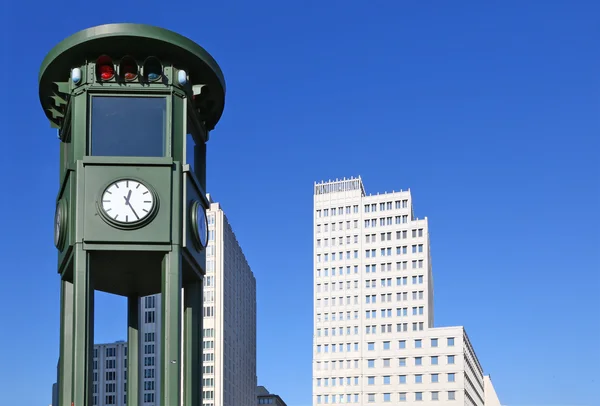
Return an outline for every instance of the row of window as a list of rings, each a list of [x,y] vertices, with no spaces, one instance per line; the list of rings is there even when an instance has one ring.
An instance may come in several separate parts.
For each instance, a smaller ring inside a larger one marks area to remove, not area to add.
[[[316,293],[327,292],[332,291],[330,292],[358,289],[358,280],[350,281],[352,280],[347,280],[343,281],[335,281],[316,284],[315,289]],[[408,276],[400,276],[395,278],[396,280],[394,284],[393,278],[381,278],[379,281],[379,287],[387,287],[408,285]],[[424,275],[412,275],[411,279],[412,285],[423,284],[424,279]],[[377,279],[365,279],[365,288],[374,288],[378,287]]]
[[[152,295],[150,296],[148,296],[144,297],[144,307],[148,309],[156,308],[155,307],[156,297]]]
[[[393,309],[380,309],[379,312],[381,318],[389,318],[394,317]],[[404,307],[402,308],[396,308],[395,317],[404,317],[408,316],[408,307]],[[413,306],[411,314],[414,316],[419,315],[424,315],[424,306]],[[366,310],[365,315],[366,319],[377,319],[378,310]]]
[[[352,335],[352,330],[354,335],[358,335],[358,326],[341,326],[336,329],[335,327],[331,327],[331,336],[337,336],[336,331],[338,331],[340,336],[344,335],[344,327],[346,330],[346,335]],[[396,332],[409,332],[409,327],[408,329],[409,323],[405,322],[403,323],[396,323]],[[393,324],[381,324],[380,327],[380,333],[393,333]],[[424,322],[412,322],[412,331],[424,331]],[[377,325],[366,325],[365,328],[365,334],[377,334]],[[358,319],[358,311],[354,311],[355,319]],[[317,329],[317,336],[320,336],[318,332],[319,329]],[[328,336],[328,333],[323,335]]]
[[[116,383],[106,383],[105,386],[105,392],[111,393],[117,391]],[[152,380],[147,380],[149,381],[144,381],[144,390],[154,390],[155,388],[155,382]],[[98,386],[95,382],[92,387],[92,393],[96,394],[97,392],[98,394]],[[126,392],[127,390],[127,382],[123,382],[123,391]],[[154,374],[152,374],[152,377],[154,377]]]
[[[411,229],[411,238],[418,238],[423,237],[424,233],[424,228],[420,228],[416,229]],[[396,240],[408,239],[408,230],[399,230],[395,232]],[[392,241],[392,231],[386,232],[380,232],[380,242],[388,241]],[[373,233],[374,234],[365,234],[365,243],[377,243],[377,234]]]
[[[396,301],[408,301],[408,290],[403,292],[395,292]],[[393,293],[383,293],[379,295],[382,303],[388,303],[392,302]],[[412,291],[412,300],[424,300],[424,290],[418,291]],[[365,303],[368,304],[373,303],[373,304],[377,303],[377,294],[371,294],[365,296]]]
[[[381,385],[391,385],[396,383],[402,385],[407,384],[409,380],[413,383],[418,384],[424,383],[426,380],[430,383],[440,383],[444,378],[444,382],[452,383],[456,381],[456,375],[455,371],[450,373],[430,373],[428,379],[424,374],[402,375],[367,376],[366,378],[368,386]],[[331,378],[317,378],[317,387],[329,387],[344,386],[344,377],[335,377]],[[347,382],[349,382],[351,378],[347,378]],[[412,378],[408,379],[410,375]]]
[[[456,391],[432,391],[430,392],[418,392],[410,393],[406,392],[394,393],[384,393],[380,394],[370,393],[366,394],[367,402],[370,403],[374,403],[378,401],[389,402],[395,401],[404,402],[411,400],[418,401],[425,401],[425,393],[429,393],[429,399],[433,401],[441,400],[441,394],[445,392],[448,400],[456,400]],[[322,404],[351,403],[359,403],[359,394],[333,394],[331,395],[317,395],[317,404]]]
[[[339,252],[322,253],[316,254],[316,263],[323,263],[358,259],[358,250],[352,251],[346,251],[345,256],[343,251]],[[393,256],[391,247],[389,248],[382,248],[380,251],[380,257]],[[412,269],[423,268],[424,259],[416,260],[412,260]],[[378,257],[376,256],[377,250],[374,249],[365,251],[365,258],[369,259]],[[401,264],[404,263],[402,269],[407,269],[407,261],[396,262],[396,269],[401,271]],[[358,265],[349,265],[346,268],[346,274],[349,274],[349,267],[354,266],[355,273],[358,273]],[[403,255],[402,247],[398,247],[397,255]],[[391,272],[391,262],[385,265]],[[340,276],[343,271],[343,267],[340,265]]]
[[[105,380],[108,381],[116,381],[116,371],[106,371],[105,374]],[[93,372],[93,381],[98,381],[98,374],[97,372]],[[127,380],[127,370],[124,370],[124,380]]]
[[[447,355],[443,356],[435,355],[426,357],[420,356],[412,357],[412,364],[415,366],[423,366],[426,358],[430,359],[428,365],[440,365],[440,358],[445,358],[446,362],[446,365],[455,365],[456,361],[456,355]],[[385,368],[389,368],[393,366],[392,358],[385,358],[377,359],[373,358],[366,360],[367,368],[371,369],[375,368],[377,364]],[[399,367],[406,367],[408,362],[409,362],[407,357],[399,357],[397,365]],[[326,354],[330,346],[328,343],[323,346],[323,350]],[[332,352],[335,352],[336,344],[331,344]],[[321,353],[321,345],[317,345],[317,353]],[[343,349],[345,345],[341,344],[336,347],[339,349]],[[344,360],[338,361],[343,364]],[[355,350],[358,350],[355,345]]]
[[[320,218],[323,214],[324,217],[328,217],[330,212],[332,216],[338,215],[349,214],[357,214],[359,211],[359,206],[357,205],[353,205],[351,210],[351,206],[340,207],[323,209],[316,210],[316,216]]]
[[[318,224],[316,226],[316,233],[318,234],[322,232],[326,233],[330,231],[332,232],[337,231],[344,231],[344,222],[334,223],[328,224],[330,223]],[[359,229],[359,224],[358,220],[346,221],[346,230],[355,229]]]
[[[392,207],[395,209],[408,208],[408,198],[403,200],[399,200],[393,201],[394,205],[392,206],[392,201],[384,202],[379,202],[379,211],[392,210]],[[372,203],[370,204],[364,204],[364,213],[373,212],[377,212],[377,203]]]
[[[346,316],[346,320],[351,320],[351,311],[342,312],[322,313],[316,313],[316,322],[326,321],[336,321],[336,319],[342,321],[344,320],[344,313]],[[381,303],[392,303],[393,293],[383,293],[379,295]],[[371,294],[369,295],[365,295],[365,304],[373,304],[377,303],[378,294]],[[396,302],[408,301],[408,292],[396,292]],[[346,296],[345,304],[349,305],[353,304],[358,306],[358,295],[353,296]],[[424,291],[412,291],[412,300],[424,300]],[[344,302],[343,297],[337,297],[341,304]],[[358,311],[354,311],[355,314],[354,319],[358,319]]]
[[[337,222],[318,224],[316,226],[316,234],[340,231],[347,230],[355,230],[359,229],[359,221],[355,220],[351,221],[349,220],[345,222],[345,228],[344,226],[344,222]],[[393,225],[408,224],[409,220],[408,215],[402,215],[404,216],[387,217],[368,219],[364,219],[364,228],[376,228],[378,223],[377,220],[379,220],[379,226],[384,227]],[[407,230],[396,230],[396,237],[397,240],[408,238]],[[412,229],[411,234],[413,238],[423,237],[423,228],[419,229]],[[392,233],[391,231],[381,232],[381,241],[390,241]],[[376,242],[375,234],[370,234],[369,242]],[[343,237],[339,236],[338,241],[339,245],[343,245]],[[354,235],[354,243],[358,243],[357,235]],[[349,236],[346,236],[346,244],[350,244]],[[330,237],[333,240],[337,237]]]
[[[347,206],[335,207],[316,210],[316,217],[319,218],[322,216],[324,217],[348,214],[357,214],[359,211],[359,205]],[[404,209],[408,208],[408,199],[407,199],[393,201],[383,202],[379,202],[379,211],[383,211],[397,209]],[[377,212],[378,203],[373,203],[371,204],[364,204],[364,213]]]
[[[105,350],[105,356],[108,357],[116,357],[116,347],[107,347]],[[97,358],[98,356],[98,348],[94,348],[93,351],[93,358]],[[126,345],[123,349],[124,356],[127,356],[127,348]]]
[[[393,333],[393,324],[381,324],[380,327],[380,333]],[[412,322],[412,332],[419,331],[424,331],[424,322]],[[408,323],[396,323],[396,332],[408,332]],[[365,326],[366,334],[377,334],[378,330],[377,329],[377,325],[369,325]]]
[[[211,318],[214,317],[214,306],[204,306],[203,309],[203,317],[207,317]]]
[[[330,240],[331,242],[331,247],[336,246],[336,241],[338,246],[344,246],[344,236],[339,237],[332,237],[331,240],[329,238],[319,239],[316,240],[316,244],[317,248],[326,247],[330,246]],[[346,241],[345,245],[358,244],[358,235],[351,236],[347,235],[345,239]]]
[[[154,310],[152,311],[145,311],[144,314],[145,323],[154,323],[155,321],[155,312]]]
[[[329,370],[329,366],[331,366],[331,370],[344,369],[358,369],[360,360],[356,359],[353,360],[345,359],[333,360],[315,361],[315,366],[316,370]],[[392,368],[393,363],[400,367],[406,367],[409,360],[407,357],[396,358],[366,359],[367,369],[373,369],[377,367]],[[418,356],[409,358],[412,359],[411,364],[415,366],[423,366],[426,359],[430,360],[428,365],[440,365],[440,356]],[[446,365],[455,365],[456,361],[456,355],[446,355]]]
[[[329,272],[329,268],[317,268],[316,273],[317,278],[326,277],[344,276],[344,267],[340,266],[339,268],[333,267],[331,268],[331,272]],[[345,275],[359,274],[358,265],[347,265],[345,268]],[[397,261],[395,264],[395,270],[399,271],[408,269],[408,261]],[[378,264],[381,272],[391,272],[393,263],[391,262]],[[377,264],[365,264],[365,273],[377,273]],[[412,269],[423,268],[423,261],[413,260],[412,263]]]

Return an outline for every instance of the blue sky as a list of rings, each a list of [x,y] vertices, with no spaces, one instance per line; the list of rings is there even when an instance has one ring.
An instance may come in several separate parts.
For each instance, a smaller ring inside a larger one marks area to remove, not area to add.
[[[473,1],[323,1],[289,2],[260,0],[249,2],[101,2],[10,2],[3,5],[0,41],[6,79],[2,106],[4,147],[0,151],[3,188],[1,248],[3,281],[0,285],[0,379],[3,405],[37,406],[49,404],[58,353],[59,295],[52,223],[58,180],[58,142],[41,109],[37,96],[37,73],[44,55],[62,39],[83,28],[110,22],[137,22],[161,26],[184,34],[204,46],[223,68],[228,88],[225,112],[208,145],[208,190],[223,206],[258,280],[258,383],[281,395],[290,406],[308,406],[311,401],[312,287],[312,182],[361,175],[368,193],[411,188],[416,216],[430,218],[435,295],[436,325],[465,325],[485,371],[491,375],[503,405],[597,405],[599,351],[600,187],[600,60],[598,52],[600,3],[589,1],[503,1],[494,5]],[[121,298],[98,296],[96,341],[110,341],[125,338],[125,305]]]

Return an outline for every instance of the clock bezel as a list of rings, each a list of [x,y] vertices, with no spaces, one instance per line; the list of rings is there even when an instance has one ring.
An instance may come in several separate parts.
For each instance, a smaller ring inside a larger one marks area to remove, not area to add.
[[[110,225],[116,228],[124,230],[130,230],[142,228],[151,222],[157,215],[159,207],[159,200],[158,195],[153,187],[147,182],[139,178],[128,176],[126,177],[114,179],[105,184],[101,189],[98,197],[96,200],[96,206],[101,218]],[[132,222],[122,222],[118,220],[114,220],[104,209],[102,203],[103,197],[106,192],[106,190],[114,184],[123,181],[132,181],[140,183],[149,190],[153,198],[153,204],[148,214],[142,219]]]
[[[62,199],[57,202],[55,210],[54,223],[54,244],[56,248],[60,251],[64,250],[64,245],[66,240],[67,224],[68,220],[67,211],[67,205],[66,200]]]
[[[194,201],[191,207],[190,219],[193,232],[194,242],[199,251],[203,251],[206,247],[208,243],[208,221],[205,208],[203,204],[199,201]],[[200,228],[199,220],[203,220],[205,225],[205,237],[203,243]],[[200,209],[202,213],[202,219],[199,219],[198,213]]]

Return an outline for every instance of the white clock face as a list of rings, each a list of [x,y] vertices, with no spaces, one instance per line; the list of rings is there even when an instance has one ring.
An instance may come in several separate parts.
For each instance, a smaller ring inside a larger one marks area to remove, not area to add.
[[[145,185],[138,181],[123,179],[115,182],[108,186],[103,193],[101,205],[105,214],[113,220],[117,222],[127,224],[140,222],[152,213],[155,203],[154,195]]]

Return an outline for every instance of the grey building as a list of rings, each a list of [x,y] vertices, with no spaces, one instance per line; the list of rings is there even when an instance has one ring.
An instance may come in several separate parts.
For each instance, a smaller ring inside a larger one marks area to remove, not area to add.
[[[263,386],[258,386],[256,391],[257,399],[257,405],[268,405],[283,406],[287,406],[285,402],[281,399],[280,395],[272,394]]]

